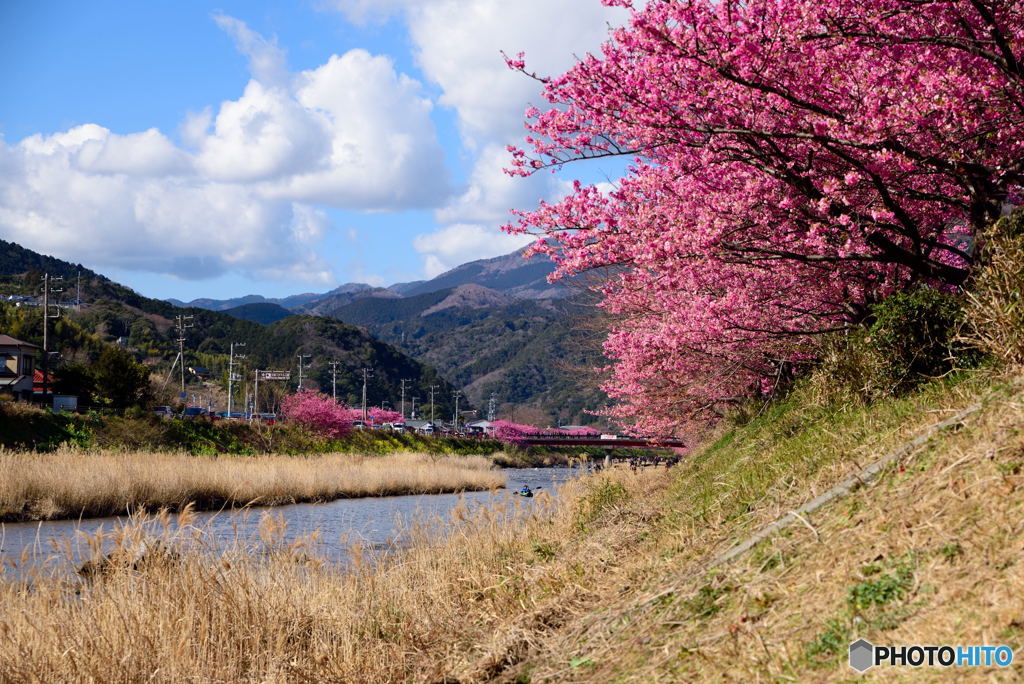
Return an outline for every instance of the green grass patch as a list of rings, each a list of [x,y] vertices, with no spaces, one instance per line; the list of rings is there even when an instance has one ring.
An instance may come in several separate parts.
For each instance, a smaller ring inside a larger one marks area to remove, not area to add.
[[[928,409],[940,405],[955,393],[976,393],[989,379],[970,373],[960,373],[929,383],[904,396],[871,403],[840,403],[818,406],[810,401],[809,390],[799,386],[786,398],[772,404],[745,425],[729,429],[714,442],[684,461],[672,491],[677,510],[694,521],[707,524],[727,522],[754,510],[765,498],[780,499],[829,465],[859,455],[880,455],[906,438],[897,431],[920,417]]]
[[[598,518],[607,510],[628,500],[629,494],[625,486],[621,483],[608,480],[601,480],[596,485],[592,485],[590,490],[579,500],[576,519],[576,527],[582,531],[586,530],[590,524]]]

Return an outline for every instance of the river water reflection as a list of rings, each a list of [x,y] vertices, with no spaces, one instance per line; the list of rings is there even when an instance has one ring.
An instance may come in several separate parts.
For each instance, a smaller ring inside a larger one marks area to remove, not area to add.
[[[371,552],[401,547],[403,543],[402,531],[409,523],[448,519],[449,513],[461,503],[471,507],[488,505],[504,501],[512,492],[524,485],[551,490],[579,474],[580,469],[559,468],[503,469],[508,478],[508,489],[458,494],[420,495],[343,499],[325,503],[250,508],[243,511],[199,512],[193,526],[205,529],[204,539],[223,547],[239,540],[258,540],[260,522],[267,512],[287,523],[287,539],[297,539],[318,531],[317,554],[329,560],[345,561],[355,541]],[[70,571],[91,555],[86,538],[101,529],[110,532],[125,524],[128,518],[81,519],[0,525],[0,562],[8,579],[18,577],[31,569],[61,573]]]

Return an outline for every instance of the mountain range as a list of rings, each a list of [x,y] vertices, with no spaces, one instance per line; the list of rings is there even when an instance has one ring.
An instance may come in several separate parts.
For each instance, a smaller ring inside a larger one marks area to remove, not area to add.
[[[172,298],[165,300],[177,306],[202,308],[217,311],[225,311],[252,304],[276,304],[286,310],[319,314],[359,299],[372,298],[382,299],[412,297],[466,285],[472,285],[503,293],[514,299],[540,300],[565,298],[572,293],[570,287],[558,283],[552,284],[547,280],[553,269],[553,264],[544,258],[524,259],[525,248],[503,256],[469,262],[448,271],[432,279],[394,284],[388,287],[377,287],[363,283],[347,283],[325,293],[304,293],[281,298],[269,298],[256,294],[222,300],[207,298],[200,298],[187,302]]]
[[[265,368],[296,366],[295,354],[312,354],[307,384],[331,391],[330,360],[344,360],[336,380],[340,396],[351,402],[359,400],[361,366],[381,369],[370,383],[370,404],[386,399],[394,404],[400,379],[409,379],[407,396],[424,406],[430,384],[439,385],[434,399],[443,412],[452,409],[454,389],[462,390],[461,407],[474,406],[482,415],[493,398],[500,417],[539,424],[594,423],[590,412],[606,404],[592,369],[602,364],[598,310],[586,304],[574,284],[548,283],[553,264],[544,258],[524,259],[522,251],[461,265],[432,279],[378,287],[353,282],[323,293],[306,293],[275,299],[255,294],[232,299],[152,300],[89,270],[0,240],[0,285],[27,282],[43,271],[70,279],[81,273],[83,299],[92,303],[79,318],[87,328],[109,339],[122,339],[156,359],[175,356],[173,320],[176,315],[192,315],[195,328],[186,331],[186,346],[213,371],[226,373],[226,355],[230,341],[245,342],[249,361]]]
[[[255,295],[227,300],[197,299],[187,305],[212,309],[266,325],[299,313],[323,316],[361,327],[380,340],[433,367],[464,392],[473,405],[483,407],[493,398],[504,416],[519,410],[522,420],[563,424],[594,422],[589,412],[603,407],[607,400],[598,389],[593,368],[602,364],[596,308],[580,303],[584,296],[576,284],[548,283],[554,264],[541,256],[525,260],[522,249],[507,255],[466,263],[429,280],[379,287],[351,282],[322,294],[307,293],[274,300]]]

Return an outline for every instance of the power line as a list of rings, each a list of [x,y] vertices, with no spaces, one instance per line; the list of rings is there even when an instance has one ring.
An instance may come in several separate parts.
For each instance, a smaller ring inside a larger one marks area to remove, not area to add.
[[[434,422],[434,397],[435,391],[438,387],[438,385],[432,385],[429,387],[430,391],[431,422],[432,425]]]
[[[308,365],[301,359],[306,358],[312,358],[312,354],[295,354],[295,357],[299,359],[299,391],[302,392],[302,371],[313,365],[311,360]]]
[[[371,368],[363,368],[362,371],[363,382],[362,387],[362,420],[365,425],[367,418],[367,381],[369,377],[372,377],[373,371]]]
[[[227,417],[231,419],[233,399],[233,382],[235,378],[234,367],[239,364],[234,360],[237,358],[245,359],[245,355],[240,355],[236,356],[234,351],[236,347],[244,347],[247,343],[239,343],[231,342],[230,349],[228,375],[228,389],[227,412]]]
[[[336,360],[332,360],[330,363],[331,368],[332,382],[332,397],[335,402],[337,402],[336,384],[337,380],[337,370],[340,362]]]
[[[401,382],[401,419],[406,421],[406,383],[412,381],[403,379],[398,382]]]

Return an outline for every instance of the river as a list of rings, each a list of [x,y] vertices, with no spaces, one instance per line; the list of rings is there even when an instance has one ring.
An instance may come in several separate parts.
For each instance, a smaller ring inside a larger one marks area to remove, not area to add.
[[[202,529],[204,542],[223,548],[241,540],[258,546],[260,522],[268,513],[287,524],[286,539],[298,539],[316,532],[315,554],[331,561],[345,562],[357,541],[368,554],[399,548],[404,544],[404,530],[410,522],[427,523],[449,519],[449,514],[457,505],[482,506],[503,502],[510,493],[524,485],[556,492],[558,485],[578,475],[580,469],[556,468],[502,469],[508,478],[508,488],[504,490],[453,494],[352,498],[323,503],[310,503],[271,507],[254,507],[239,511],[201,512],[195,514],[194,527]],[[87,538],[100,531],[111,532],[128,523],[127,517],[0,524],[0,576],[13,579],[40,572],[47,574],[67,574],[92,555]],[[176,518],[172,518],[171,529],[176,528]]]

